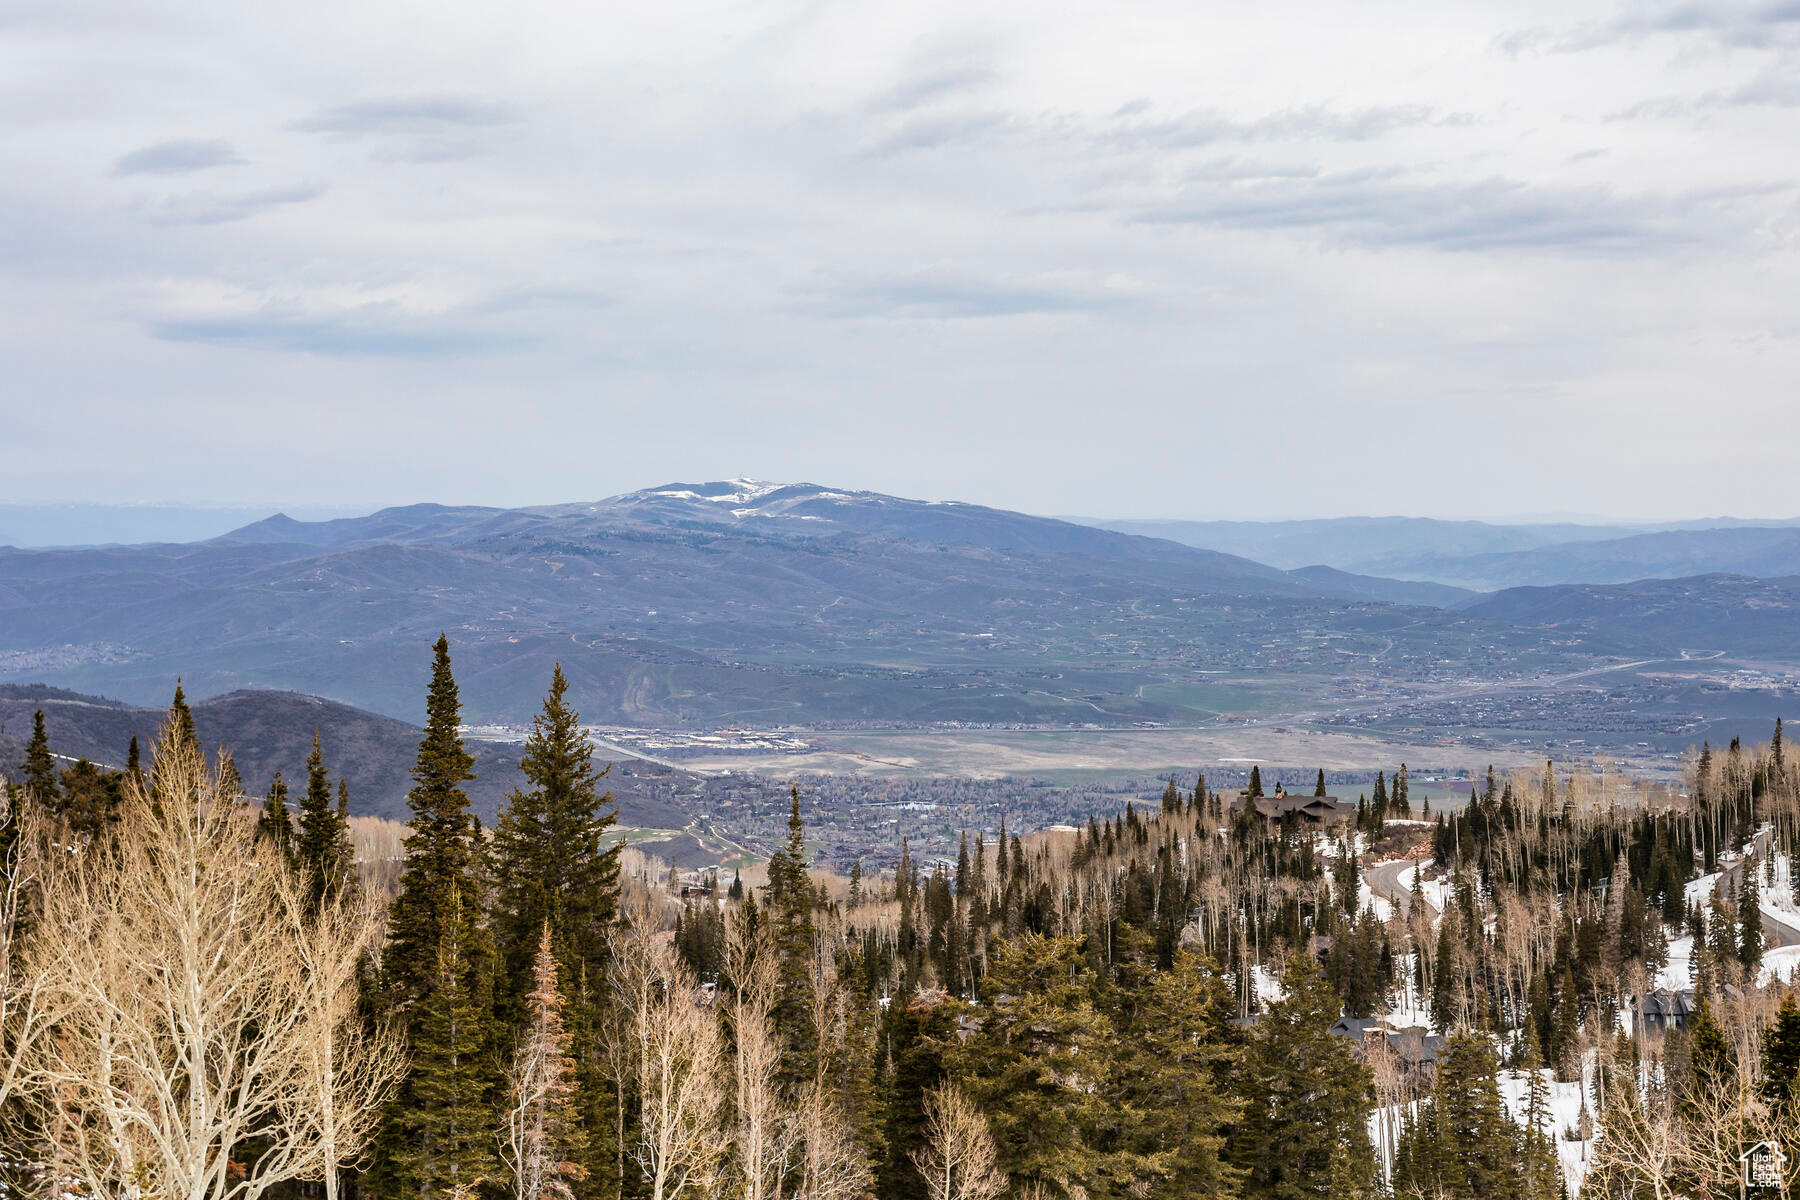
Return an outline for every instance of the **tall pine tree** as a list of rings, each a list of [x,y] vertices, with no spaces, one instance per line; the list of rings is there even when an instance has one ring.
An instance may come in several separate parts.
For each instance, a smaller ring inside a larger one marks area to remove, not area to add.
[[[315,729],[312,747],[306,763],[308,778],[307,790],[301,804],[298,831],[293,847],[297,864],[305,879],[311,906],[317,910],[327,899],[337,896],[354,883],[354,853],[349,834],[347,816],[334,806],[331,784],[324,764],[319,731]]]
[[[385,1200],[441,1200],[443,1189],[491,1175],[494,1170],[494,1119],[498,1074],[492,1006],[492,949],[478,920],[482,910],[477,827],[462,784],[473,778],[473,761],[459,736],[460,699],[452,672],[447,638],[440,636],[435,648],[424,735],[419,748],[408,804],[412,812],[400,892],[390,911],[390,938],[383,965],[385,989],[411,1041],[413,1071],[383,1116],[369,1184]]]
[[[573,1071],[570,1100],[582,1126],[576,1145],[587,1186],[599,1189],[617,1169],[615,1094],[604,1075],[601,1037],[608,1000],[604,990],[611,933],[619,912],[619,844],[606,846],[606,835],[617,819],[592,763],[592,747],[567,696],[567,677],[557,664],[541,711],[536,717],[520,765],[527,786],[512,791],[497,821],[490,851],[495,893],[492,920],[500,969],[495,988],[496,1016],[505,1028],[516,1028],[529,1016],[537,955],[547,929],[563,995]]]
[[[24,760],[19,767],[22,789],[41,805],[53,811],[60,811],[61,790],[54,758],[50,751],[44,711],[40,708],[34,712],[32,734],[27,746]]]

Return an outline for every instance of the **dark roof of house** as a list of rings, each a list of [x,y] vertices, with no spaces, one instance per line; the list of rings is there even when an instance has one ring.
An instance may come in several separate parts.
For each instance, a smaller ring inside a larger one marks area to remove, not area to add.
[[[1406,1065],[1415,1068],[1434,1063],[1447,1039],[1418,1026],[1398,1028],[1382,1017],[1352,1018],[1346,1016],[1339,1019],[1331,1028],[1330,1033],[1349,1038],[1359,1049],[1369,1044],[1371,1031]]]
[[[1645,1017],[1689,1017],[1695,1008],[1695,996],[1692,990],[1675,991],[1663,987],[1642,995],[1640,1002],[1641,1010]]]
[[[1303,796],[1295,794],[1280,794],[1258,797],[1253,800],[1241,792],[1230,808],[1233,813],[1241,812],[1246,805],[1253,805],[1255,812],[1264,819],[1280,820],[1294,813],[1309,819],[1322,821],[1339,819],[1353,813],[1355,806],[1331,797]]]

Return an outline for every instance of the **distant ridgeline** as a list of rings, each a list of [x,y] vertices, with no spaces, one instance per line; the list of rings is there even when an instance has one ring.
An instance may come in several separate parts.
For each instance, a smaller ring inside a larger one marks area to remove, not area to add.
[[[307,1013],[375,1084],[343,1102],[360,1115],[307,1171],[376,1198],[704,1196],[723,1181],[741,1194],[837,1197],[1560,1197],[1583,1176],[1604,1195],[1723,1189],[1755,1144],[1790,1145],[1800,1073],[1800,1009],[1771,976],[1800,944],[1793,861],[1800,834],[1800,767],[1781,739],[1701,751],[1682,790],[1578,772],[1488,773],[1457,812],[1414,810],[1405,767],[1351,805],[1319,771],[1311,796],[1264,789],[1260,769],[1230,798],[1197,783],[1063,831],[970,830],[954,860],[919,862],[903,840],[896,871],[813,872],[799,790],[793,790],[786,838],[762,866],[685,874],[621,848],[563,672],[557,668],[496,822],[476,821],[464,786],[473,774],[447,642],[440,638],[409,779],[410,830],[398,879],[361,874],[317,747],[292,793],[272,788],[251,821],[230,758],[201,762],[195,715],[179,691],[154,738],[115,770],[57,761],[41,718],[27,739],[8,823],[8,879],[43,878],[41,919],[7,927],[8,952],[96,1012],[138,1012],[145,981],[83,971],[87,946],[165,958],[243,906],[207,906],[209,881],[289,887],[300,929],[350,929],[363,896],[386,904],[386,929],[339,992],[356,1002]],[[46,1138],[60,1120],[109,1121],[130,1098],[119,1089],[63,1092],[50,1068],[18,1076],[25,1121],[8,1133],[8,1160],[53,1162],[71,1179],[134,1174],[148,1194],[191,1194],[192,1158],[163,1153],[189,1117],[156,1109],[142,1144]],[[303,1087],[207,1143],[245,1179],[272,1185],[299,1177],[287,1147],[330,1106]],[[194,920],[110,920],[198,829],[231,851],[201,856],[167,911]],[[171,1025],[214,1062],[260,1062],[258,1048],[294,1026],[256,1008],[234,1022]],[[17,1027],[22,1063],[56,1065],[112,1036],[68,1009],[51,1038]],[[387,1080],[359,1054],[403,1036],[407,1066]],[[304,938],[268,941],[307,980]],[[218,1005],[255,1005],[257,993],[225,988]],[[223,1088],[212,1100],[227,1113],[249,1093]],[[143,1078],[182,1071],[150,1054]]]

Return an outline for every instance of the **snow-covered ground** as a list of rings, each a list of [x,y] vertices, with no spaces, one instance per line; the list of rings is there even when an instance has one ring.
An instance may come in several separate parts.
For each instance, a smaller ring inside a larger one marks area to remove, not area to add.
[[[1554,1140],[1565,1183],[1572,1193],[1579,1190],[1592,1156],[1594,1141],[1565,1141],[1566,1134],[1578,1129],[1581,1111],[1586,1103],[1591,1120],[1594,1113],[1592,1090],[1593,1063],[1591,1053],[1584,1062],[1581,1081],[1558,1082],[1548,1069],[1541,1072],[1548,1085],[1548,1114],[1543,1132]],[[1514,1120],[1525,1124],[1525,1110],[1529,1079],[1526,1072],[1502,1071],[1497,1076],[1502,1098]]]

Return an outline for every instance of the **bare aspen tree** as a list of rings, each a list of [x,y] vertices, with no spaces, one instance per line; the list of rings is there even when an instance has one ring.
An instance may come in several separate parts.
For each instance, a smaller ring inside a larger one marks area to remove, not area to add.
[[[847,1055],[847,1006],[850,1001],[839,981],[835,959],[824,938],[814,953],[810,976],[809,1017],[817,1050],[814,1076],[797,1102],[794,1118],[794,1135],[799,1141],[799,1176],[796,1193],[797,1200],[850,1200],[867,1194],[874,1179],[849,1115],[832,1086],[833,1066]]]
[[[385,932],[385,904],[375,895],[358,892],[310,912],[306,889],[292,880],[280,891],[294,950],[303,974],[303,995],[315,1035],[304,1045],[304,1087],[289,1106],[291,1119],[302,1133],[316,1139],[325,1200],[339,1200],[342,1168],[355,1163],[377,1127],[383,1107],[404,1074],[407,1060],[399,1031],[385,1025],[369,1028],[359,1014],[358,968],[366,952],[380,944]]]
[[[44,1034],[50,1019],[45,981],[37,972],[23,970],[21,935],[28,892],[42,883],[41,873],[46,860],[40,840],[42,830],[35,806],[22,803],[0,780],[0,1108],[24,1085],[34,1043]]]
[[[672,1200],[713,1190],[728,1151],[728,1138],[723,1127],[721,1080],[726,1064],[725,1048],[712,1012],[698,998],[697,980],[679,960],[668,938],[639,930],[622,940],[616,960],[616,992],[629,1014],[629,1037],[637,1052],[635,1085],[640,1129],[631,1155],[643,1173],[652,1200]]]
[[[1592,1171],[1602,1180],[1628,1180],[1637,1191],[1647,1190],[1654,1200],[1669,1200],[1677,1194],[1675,1187],[1691,1154],[1683,1124],[1667,1092],[1653,1083],[1647,1087],[1640,1085],[1632,1074],[1616,1080],[1605,1110],[1604,1132],[1595,1144]]]
[[[54,1014],[55,1034],[26,1047],[24,1100],[45,1129],[55,1129],[51,1167],[86,1196],[173,1200],[254,1200],[280,1181],[322,1178],[361,1150],[374,1110],[388,1099],[400,1059],[387,1035],[358,1033],[353,1001],[355,964],[374,935],[374,923],[350,918],[303,923],[297,886],[286,866],[256,844],[254,812],[224,796],[198,748],[173,725],[162,734],[156,752],[154,796],[128,777],[115,837],[82,845],[46,877],[25,970],[40,981]]]
[[[549,928],[544,926],[534,964],[534,990],[528,995],[529,1021],[509,1074],[509,1097],[502,1157],[514,1175],[514,1192],[518,1200],[573,1200],[573,1184],[589,1174],[573,1157],[578,1128],[574,1105],[575,1062],[569,1053],[570,1039],[561,1016],[563,1000],[558,988]]]
[[[733,922],[727,934],[724,968],[728,989],[722,1005],[736,1051],[732,1061],[735,1121],[732,1132],[742,1200],[772,1200],[779,1197],[796,1148],[795,1120],[778,1087],[781,1048],[773,1024],[779,986],[779,967],[765,924],[752,934],[744,921]]]
[[[852,1124],[842,1105],[826,1087],[815,1084],[809,1086],[801,1100],[794,1121],[794,1131],[800,1143],[800,1175],[795,1195],[797,1200],[850,1200],[867,1195],[873,1182],[873,1176]]]
[[[912,1161],[926,1181],[928,1195],[934,1200],[993,1200],[1008,1188],[1006,1176],[998,1169],[994,1145],[985,1119],[977,1106],[955,1086],[948,1084],[927,1092],[925,1103],[926,1123],[924,1145],[914,1152]]]

